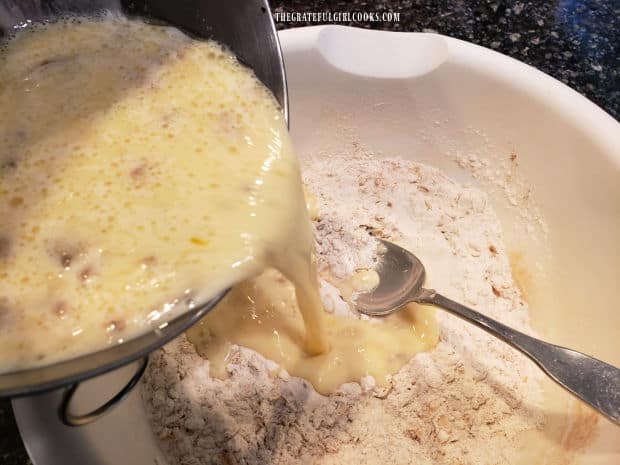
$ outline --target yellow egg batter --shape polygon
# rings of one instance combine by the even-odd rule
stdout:
[[[175,29],[112,17],[98,20],[75,19],[24,29],[0,46],[0,372],[45,364],[96,350],[165,324],[167,319],[210,298],[220,290],[257,275],[268,266],[278,268],[237,286],[222,304],[189,336],[212,361],[215,374],[224,375],[225,352],[232,342],[249,346],[282,364],[290,373],[310,379],[322,392],[330,392],[340,384],[372,373],[379,381],[399,368],[416,352],[434,345],[437,336],[421,337],[422,328],[431,325],[427,315],[403,316],[382,323],[324,316],[317,288],[317,274],[311,259],[313,240],[297,164],[281,112],[270,92],[217,43],[193,40]]]
[[[396,313],[381,319],[363,320],[352,317],[341,317],[324,314],[325,331],[331,349],[317,356],[309,357],[300,344],[304,337],[304,324],[296,303],[294,287],[275,270],[269,269],[257,278],[249,280],[234,288],[214,310],[187,332],[189,340],[195,344],[199,353],[211,361],[210,372],[218,377],[225,377],[229,350],[232,343],[253,349],[276,362],[290,373],[308,380],[318,392],[325,394],[333,392],[344,382],[358,381],[365,376],[373,376],[378,385],[385,385],[387,375],[395,373],[417,353],[434,347],[439,339],[432,308],[411,305]]]

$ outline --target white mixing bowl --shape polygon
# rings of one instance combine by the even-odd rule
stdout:
[[[593,355],[620,366],[620,124],[581,95],[541,72],[502,55],[465,42],[433,34],[380,32],[332,26],[321,26],[280,32],[289,85],[292,136],[300,156],[346,150],[355,141],[380,154],[410,158],[438,167],[457,180],[474,184],[488,192],[502,220],[507,248],[512,252],[513,269],[530,306],[534,327],[543,338]],[[37,465],[74,463],[105,464],[130,463],[134,465],[164,463],[156,447],[136,393],[109,415],[88,427],[70,429],[61,425],[56,415],[58,393],[13,401],[18,423],[28,449]],[[545,407],[553,419],[546,432],[524,439],[524,463],[620,464],[620,429],[596,415],[549,383]],[[126,379],[127,370],[121,370],[84,384],[77,403],[91,407]],[[551,459],[562,448],[573,450],[563,458]]]
[[[334,26],[322,26],[282,32],[281,39],[289,84],[292,136],[300,156],[346,151],[352,139],[383,155],[404,157],[436,166],[457,180],[476,185],[489,194],[502,222],[506,246],[512,257],[513,270],[529,304],[533,325],[544,339],[588,353],[620,366],[620,137],[620,124],[581,95],[536,69],[498,53],[458,40],[433,34],[374,31]],[[551,457],[559,447],[578,449],[584,444],[588,446],[575,456],[576,463],[620,464],[620,429],[601,418],[595,426],[596,415],[549,383],[545,409],[554,413],[546,434],[528,443],[531,458]]]

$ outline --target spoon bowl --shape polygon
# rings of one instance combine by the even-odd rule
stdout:
[[[507,343],[527,356],[560,385],[591,406],[613,422],[620,425],[620,369],[580,352],[548,343],[522,333],[437,293],[436,291],[424,288],[425,272],[424,266],[416,256],[402,247],[388,241],[380,240],[384,250],[376,271],[379,275],[379,284],[374,290],[358,295],[355,303],[358,312],[373,316],[383,316],[394,312],[410,302],[435,305],[475,325]]]
[[[394,312],[410,301],[414,301],[422,291],[426,276],[424,265],[417,257],[407,250],[390,242],[381,240],[384,251],[377,271],[380,277],[379,285],[371,292],[358,295],[355,302],[358,312],[373,316],[384,316]]]

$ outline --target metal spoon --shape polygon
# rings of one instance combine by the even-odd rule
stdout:
[[[511,345],[526,355],[532,360],[555,381],[615,423],[620,425],[620,370],[606,363],[579,352],[542,341],[522,333],[439,294],[433,290],[423,288],[425,277],[425,269],[420,260],[410,252],[390,242],[381,240],[386,249],[377,270],[380,278],[378,287],[371,292],[358,295],[356,301],[357,311],[372,316],[383,316],[396,311],[409,302],[436,305],[467,321],[472,323]]]

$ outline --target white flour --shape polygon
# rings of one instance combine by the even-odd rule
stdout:
[[[539,427],[542,419],[536,406],[540,399],[538,369],[516,351],[469,324],[438,310],[437,315],[441,330],[440,343],[433,351],[418,355],[393,377],[390,388],[376,389],[371,378],[342,386],[338,392],[328,397],[317,394],[307,382],[278,372],[274,364],[246,348],[235,348],[228,367],[230,376],[226,381],[209,377],[209,362],[199,357],[183,336],[153,355],[143,386],[143,397],[155,433],[171,464],[381,464],[503,464],[514,449],[513,442],[519,432]],[[427,286],[530,334],[527,309],[513,281],[498,221],[483,192],[457,184],[432,167],[396,159],[381,159],[364,154],[358,147],[353,155],[306,160],[302,169],[308,190],[316,196],[319,218],[315,223],[318,261],[322,270],[343,279],[357,269],[373,266],[375,243],[370,233],[386,237],[412,250],[427,267]],[[332,286],[322,283],[322,295],[328,310],[351,314]]]

